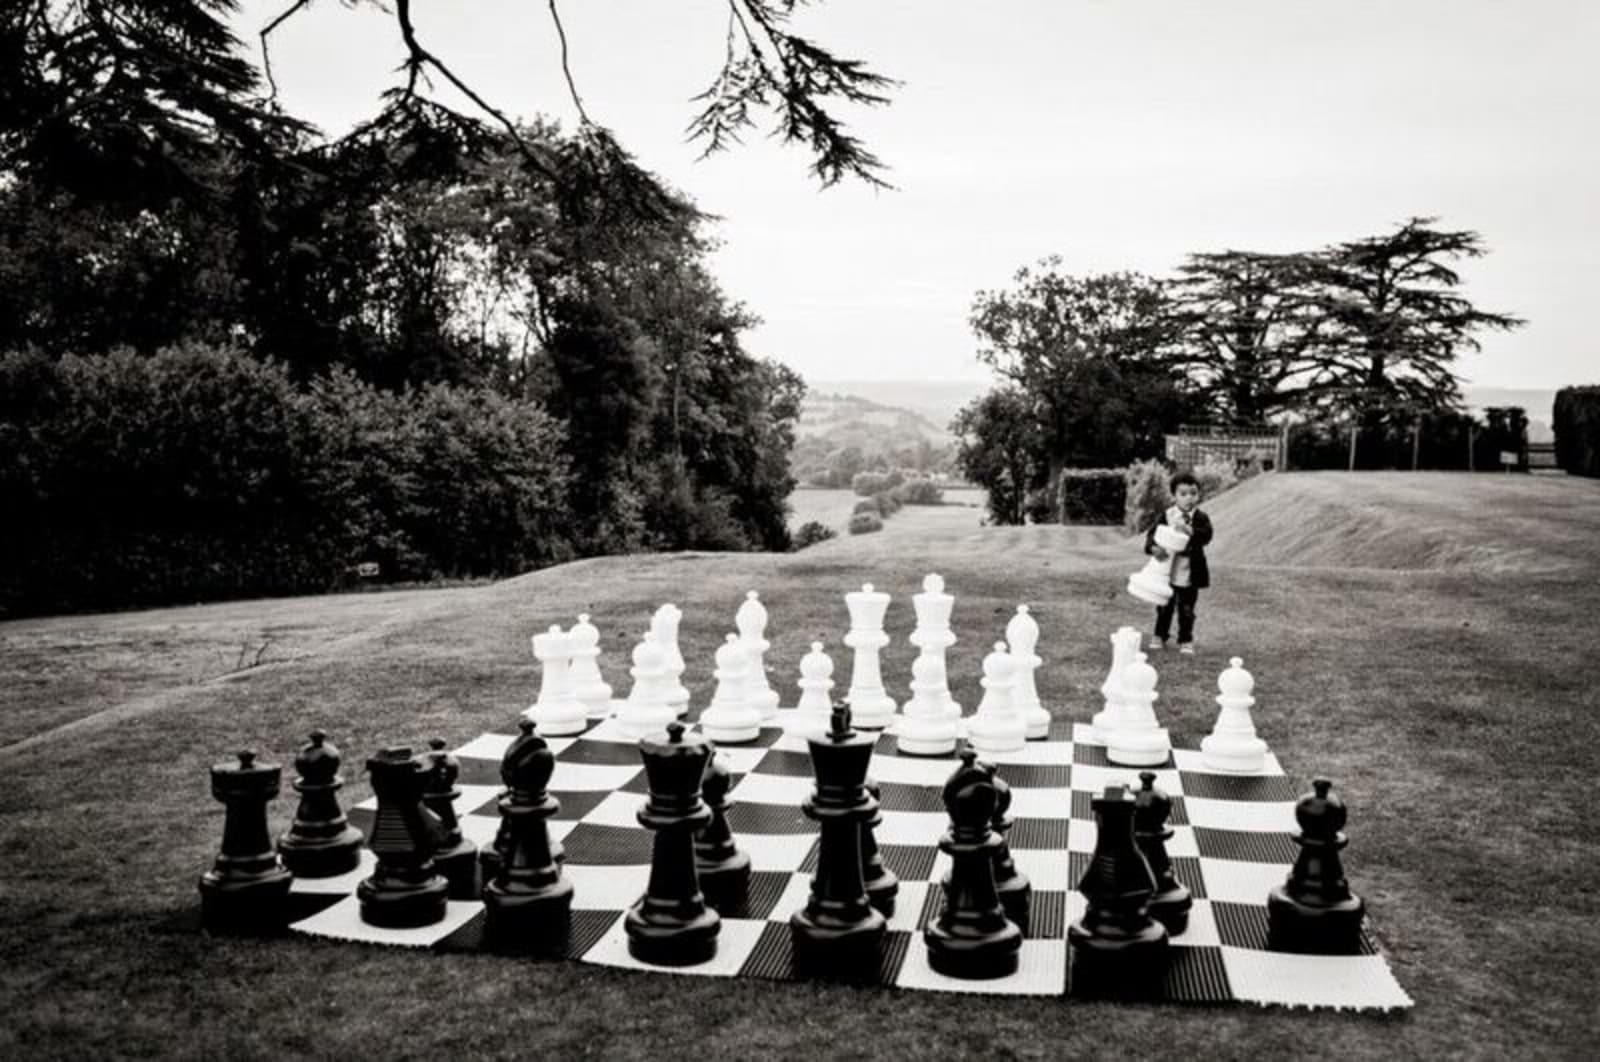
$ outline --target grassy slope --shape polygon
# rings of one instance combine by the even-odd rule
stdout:
[[[262,623],[302,626],[299,658],[225,679],[167,685],[155,706],[132,716],[94,716],[0,757],[0,1053],[232,1054],[515,1055],[564,1050],[626,1057],[741,1056],[822,1046],[840,1056],[1009,1054],[1040,1057],[1194,1051],[1351,1055],[1587,1055],[1600,1028],[1587,976],[1600,952],[1588,816],[1600,740],[1600,700],[1586,668],[1592,636],[1592,576],[1579,578],[1583,538],[1600,535],[1600,489],[1588,483],[1516,480],[1434,490],[1390,477],[1284,476],[1217,502],[1217,585],[1202,601],[1200,658],[1162,658],[1162,711],[1178,742],[1192,746],[1211,724],[1216,671],[1239,652],[1258,676],[1258,725],[1292,773],[1333,775],[1352,806],[1350,869],[1417,1009],[1403,1017],[1089,1005],[658,976],[471,957],[441,957],[312,942],[220,943],[170,928],[195,902],[194,879],[214,855],[222,813],[205,793],[204,764],[244,743],[286,760],[309,727],[324,724],[351,754],[438,734],[455,743],[507,722],[535,688],[526,635],[585,608],[602,624],[608,676],[619,681],[627,643],[660,600],[685,607],[684,646],[696,697],[709,693],[709,659],[744,589],[759,586],[773,616],[771,659],[787,684],[808,640],[842,633],[841,592],[867,578],[895,594],[884,674],[898,688],[909,670],[910,594],[926,569],[943,570],[957,598],[956,696],[974,704],[977,661],[1019,599],[1032,602],[1043,627],[1041,689],[1060,714],[1082,719],[1093,710],[1111,628],[1147,618],[1120,585],[1138,559],[1133,544],[1065,528],[979,529],[933,519],[787,556],[686,555],[592,560],[497,584],[416,597],[365,631],[336,638],[348,598],[261,603]],[[1243,524],[1243,502],[1281,524],[1298,517],[1304,492],[1343,489],[1394,499],[1389,518],[1419,486],[1457,534],[1499,500],[1515,505],[1541,554],[1574,566],[1530,574],[1456,569],[1343,571],[1242,566],[1228,542],[1272,530]],[[49,672],[54,643],[28,641],[43,626],[93,642],[128,616],[1,624],[6,713],[84,718],[119,696],[64,674],[19,687],[16,675]],[[155,626],[177,647],[208,637],[209,607]],[[368,793],[355,765],[347,797]],[[149,647],[148,667],[161,672],[163,651]],[[293,809],[278,801],[274,829]]]

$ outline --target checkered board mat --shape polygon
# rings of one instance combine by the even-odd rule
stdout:
[[[564,874],[575,884],[569,957],[583,962],[684,975],[794,979],[788,917],[805,904],[817,858],[817,826],[799,810],[814,784],[807,742],[781,727],[765,728],[755,745],[718,747],[734,775],[729,822],[755,870],[746,908],[723,920],[715,959],[699,966],[667,969],[644,964],[629,956],[622,914],[646,890],[653,836],[635,820],[648,792],[639,749],[607,720],[577,737],[549,739],[558,762],[549,788],[562,807],[548,825],[565,849]],[[1096,845],[1091,799],[1109,784],[1137,785],[1138,768],[1112,767],[1088,726],[1057,721],[1049,737],[1012,754],[989,756],[1012,788],[1010,845],[1016,864],[1033,882],[1032,905],[1018,973],[996,980],[960,980],[932,971],[920,931],[937,916],[948,859],[936,846],[948,823],[940,792],[956,760],[899,755],[892,735],[880,737],[869,771],[881,787],[882,825],[875,831],[883,859],[901,882],[877,980],[886,987],[974,993],[1056,995],[1071,992],[1066,926],[1084,913],[1084,898],[1075,890]],[[1174,939],[1162,995],[1171,1002],[1214,1004],[1240,1002],[1354,1009],[1402,1009],[1412,1002],[1369,939],[1358,956],[1313,956],[1267,951],[1267,893],[1284,880],[1295,855],[1293,810],[1298,794],[1272,757],[1260,776],[1206,772],[1197,751],[1174,750],[1156,783],[1173,797],[1171,854],[1177,876],[1195,897],[1188,929]],[[372,853],[364,850],[361,868],[338,878],[294,881],[295,931],[319,936],[447,951],[478,950],[481,941],[482,903],[451,901],[444,922],[419,929],[380,929],[361,922],[354,887],[373,867]],[[498,827],[499,761],[514,735],[488,732],[455,751],[462,765],[458,809],[466,838],[489,847]],[[370,800],[349,809],[351,822],[370,834],[375,804]]]

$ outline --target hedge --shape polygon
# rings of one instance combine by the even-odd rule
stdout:
[[[852,535],[881,531],[883,527],[883,521],[878,515],[868,512],[861,512],[853,515],[848,523],[848,531]]]
[[[1123,522],[1127,495],[1127,483],[1125,469],[1066,469],[1060,475],[1057,488],[1059,519],[1060,523],[1093,524],[1119,524]]]
[[[1559,467],[1571,474],[1600,478],[1600,385],[1561,388],[1556,395],[1553,413],[1556,459]]]

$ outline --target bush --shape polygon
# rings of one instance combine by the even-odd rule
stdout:
[[[1170,474],[1165,464],[1156,458],[1132,463],[1125,471],[1126,495],[1123,527],[1130,534],[1143,533],[1154,523],[1158,515],[1172,503],[1168,483]]]
[[[881,531],[884,522],[878,515],[868,512],[859,512],[852,516],[849,522],[848,531],[852,535]]]
[[[1128,488],[1124,469],[1067,469],[1062,472],[1058,484],[1058,510],[1060,523],[1095,524],[1119,524],[1123,522]]]
[[[1556,395],[1553,413],[1556,457],[1559,467],[1571,474],[1600,478],[1600,385],[1561,388]]]
[[[852,490],[858,495],[869,497],[890,489],[897,484],[891,482],[888,474],[873,472],[859,472],[851,480]]]
[[[892,494],[904,504],[917,505],[937,505],[943,503],[943,491],[933,480],[925,478],[914,478],[893,489]]]
[[[838,537],[836,531],[818,521],[808,521],[799,527],[793,538],[793,550],[800,550],[821,542]]]
[[[901,503],[895,496],[892,490],[884,490],[873,495],[872,500],[877,504],[879,513],[886,518],[892,515],[902,507]]]
[[[861,499],[855,503],[852,509],[852,514],[865,513],[871,513],[875,515],[882,515],[879,508],[879,503],[875,497],[870,497]]]

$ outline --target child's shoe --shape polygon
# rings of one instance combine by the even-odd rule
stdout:
[[[1154,636],[1149,640],[1148,651],[1161,651],[1167,649],[1167,639]]]
[[[1188,655],[1193,656],[1196,652],[1195,645],[1191,642],[1179,643],[1178,652],[1182,655]]]

